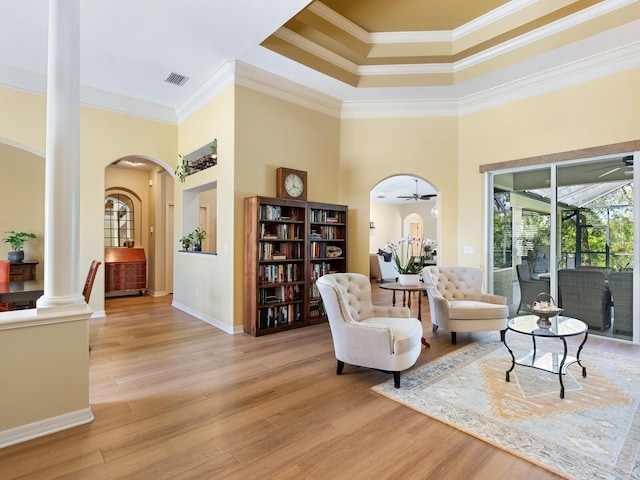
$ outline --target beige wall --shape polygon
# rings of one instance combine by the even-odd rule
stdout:
[[[235,117],[236,140],[235,207],[237,211],[235,227],[235,270],[238,274],[234,283],[235,297],[235,325],[242,325],[243,276],[239,274],[244,270],[243,205],[244,197],[256,195],[276,196],[276,170],[279,166],[308,171],[308,189],[307,200],[331,203],[341,203],[339,193],[339,158],[340,120],[336,118],[243,87],[237,86]]]
[[[350,270],[367,274],[369,267],[369,218],[370,212],[369,191],[376,184],[387,177],[399,174],[418,175],[431,183],[439,192],[440,212],[437,225],[444,244],[439,249],[440,260],[443,264],[456,262],[458,253],[451,239],[457,239],[458,233],[458,121],[454,118],[411,119],[343,120],[341,126],[340,202],[349,205],[349,254]]]
[[[0,238],[6,238],[6,231],[12,231],[35,233],[37,238],[27,240],[24,245],[25,260],[36,260],[40,262],[36,268],[37,279],[43,279],[44,223],[44,158],[24,150],[0,143],[0,169],[3,173],[3,181],[0,190],[0,203],[3,207],[0,213]],[[0,246],[0,259],[6,260],[8,252],[12,250],[10,244],[2,242]]]
[[[174,303],[189,312],[229,332],[233,331],[234,304],[231,300],[234,294],[233,285],[237,271],[234,267],[234,236],[236,228],[233,223],[238,222],[234,202],[235,154],[234,137],[234,95],[235,87],[228,88],[179,126],[179,152],[185,156],[217,139],[218,149],[218,162],[216,166],[187,177],[184,183],[175,182],[175,221],[174,246],[175,250],[173,299]],[[201,190],[216,188],[216,225],[215,245],[209,245],[218,255],[209,255],[202,253],[178,253],[178,239],[194,230],[198,223],[198,194]],[[190,192],[195,200],[191,203],[193,211],[183,216],[184,191]]]

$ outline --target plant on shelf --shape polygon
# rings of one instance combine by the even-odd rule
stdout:
[[[397,244],[388,243],[387,248],[391,250],[396,269],[399,274],[418,274],[422,271],[422,266],[421,262],[415,262],[412,253],[412,245],[419,244],[421,243],[421,239],[416,236],[407,236],[406,238],[402,238]],[[404,248],[404,254],[400,251]]]
[[[193,237],[193,233],[188,233],[190,234],[186,235],[179,239],[183,249],[183,250],[188,251],[192,242],[193,244],[194,239]]]
[[[190,173],[190,168],[189,163],[186,157],[179,155],[180,161],[179,165],[176,167],[175,172],[176,175],[181,182],[184,182],[186,178]]]
[[[191,234],[194,240],[194,250],[197,251],[201,251],[202,243],[202,241],[206,239],[208,235],[206,231],[200,227],[197,227]]]
[[[21,262],[24,258],[24,254],[23,247],[25,242],[30,238],[36,238],[36,235],[32,233],[11,231],[5,231],[9,234],[7,237],[3,238],[3,242],[9,243],[14,251],[8,252],[8,260],[11,262]]]
[[[437,245],[437,243],[435,240],[426,238],[422,243],[423,250],[424,254],[423,255],[425,260],[431,260],[435,254],[435,249]]]

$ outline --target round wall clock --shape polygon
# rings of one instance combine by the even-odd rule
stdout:
[[[308,172],[281,167],[277,169],[277,197],[282,198],[300,200],[306,200],[307,196],[307,173]]]

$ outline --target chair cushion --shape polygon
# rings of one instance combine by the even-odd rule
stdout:
[[[420,321],[414,318],[378,317],[373,317],[360,321],[361,324],[382,325],[391,327],[394,345],[394,354],[402,354],[409,351],[417,345],[420,345],[422,336],[422,325]]]
[[[466,300],[453,300],[449,302],[449,319],[462,319],[479,320],[483,319],[508,318],[508,306],[495,304]]]

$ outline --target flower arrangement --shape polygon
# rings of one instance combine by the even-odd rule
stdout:
[[[422,243],[424,255],[425,259],[428,260],[432,259],[435,254],[435,249],[437,245],[437,243],[435,240],[426,238]]]
[[[412,250],[411,246],[417,244],[421,244],[421,239],[416,236],[408,236],[403,238],[396,244],[388,242],[386,247],[391,250],[391,251],[396,268],[399,274],[418,274],[422,270],[422,266],[420,262],[415,262],[413,259]],[[403,244],[405,245],[404,252],[404,256],[401,252]]]

